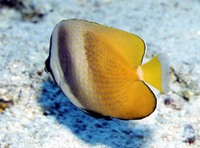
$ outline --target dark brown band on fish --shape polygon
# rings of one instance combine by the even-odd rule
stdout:
[[[70,50],[73,50],[70,48],[69,39],[70,41],[70,36],[69,32],[67,32],[63,26],[61,26],[58,31],[58,53],[60,65],[63,72],[64,80],[68,85],[70,89],[72,94],[76,97],[79,98],[78,91],[79,93],[78,84],[75,78],[74,67]]]

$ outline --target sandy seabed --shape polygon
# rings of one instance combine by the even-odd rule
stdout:
[[[200,19],[200,0],[170,0],[166,1],[158,0],[152,0],[148,1],[142,0],[104,0],[100,1],[96,0],[43,0],[39,1],[33,0],[14,0],[10,2],[6,0],[0,0],[0,98],[6,100],[13,100],[14,105],[8,108],[0,114],[0,148],[22,148],[33,147],[40,148],[97,147],[110,147],[114,148],[125,147],[135,148],[136,147],[169,148],[200,147],[200,63],[200,29],[199,25]],[[157,107],[154,113],[148,117],[141,120],[125,121],[114,119],[110,121],[102,119],[96,119],[85,114],[70,103],[44,70],[44,63],[48,55],[50,36],[54,26],[59,22],[71,18],[84,19],[128,31],[137,34],[145,40],[148,48],[145,61],[158,53],[165,52],[169,55],[170,63],[170,92],[167,94],[161,94],[155,90],[158,97]]]

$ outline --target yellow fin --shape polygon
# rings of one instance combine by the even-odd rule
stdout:
[[[118,92],[112,92],[108,89],[112,87],[111,85],[109,88],[107,88],[107,92],[104,92],[105,98],[104,96],[95,108],[100,107],[100,113],[104,115],[122,119],[129,119],[127,120],[134,119],[140,119],[145,117],[149,115],[155,110],[156,104],[156,98],[154,94],[151,90],[144,82],[140,81],[136,81],[135,83],[131,82],[127,85],[121,86]],[[102,88],[98,88],[97,92],[102,93]]]
[[[169,62],[167,54],[163,53],[156,56],[148,62],[143,65],[142,66],[138,68],[138,72],[140,76],[140,79],[146,82],[160,91],[165,93],[169,91],[169,72]]]

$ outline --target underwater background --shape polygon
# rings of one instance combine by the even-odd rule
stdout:
[[[200,57],[200,29],[199,25],[200,19],[200,0],[151,0],[147,1],[143,0],[62,0],[0,0],[0,113],[0,148],[13,148],[40,147],[44,148],[57,147],[61,148],[76,147],[88,147],[105,148],[128,147],[132,148],[139,147],[178,147],[182,148],[187,147],[200,147]],[[56,24],[62,20],[71,19],[71,18],[84,19],[127,31],[138,35],[146,41],[147,49],[144,63],[157,54],[164,52],[168,54],[170,62],[170,92],[167,94],[161,94],[156,90],[154,90],[157,96],[157,107],[153,114],[141,120],[131,120],[127,121],[116,119],[109,121],[102,119],[96,119],[84,113],[73,105],[64,95],[49,76],[44,70],[45,64],[44,64],[49,52],[50,38],[53,29]]]

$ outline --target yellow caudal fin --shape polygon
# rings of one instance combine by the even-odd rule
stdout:
[[[138,73],[141,79],[142,80],[154,87],[160,91],[165,93],[169,91],[169,84],[168,86],[169,81],[168,76],[169,78],[169,62],[167,54],[163,53],[161,54],[160,54],[151,59],[151,60],[143,65],[139,68],[138,69]]]

